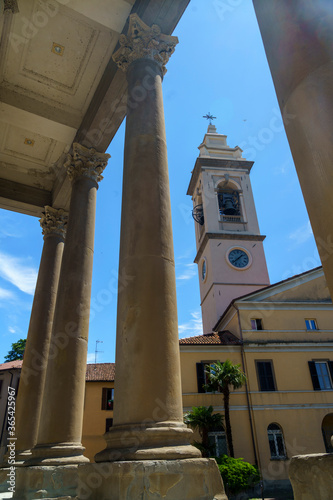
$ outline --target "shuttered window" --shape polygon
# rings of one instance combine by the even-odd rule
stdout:
[[[210,391],[205,390],[204,386],[208,383],[209,378],[207,373],[206,372],[206,367],[215,363],[217,361],[203,361],[199,363],[196,363],[197,381],[198,391],[199,393],[212,392]]]
[[[320,360],[316,361],[308,361],[310,373],[314,390],[333,390],[333,383],[332,385],[333,378],[333,362],[325,360]]]
[[[273,367],[272,361],[256,361],[259,391],[276,391],[276,387],[274,378]]]
[[[101,409],[104,410],[113,410],[114,388],[103,388],[102,391],[102,402]]]

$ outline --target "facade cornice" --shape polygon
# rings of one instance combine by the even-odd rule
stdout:
[[[178,347],[180,348],[180,352],[206,352],[233,352],[236,350],[235,349],[240,351],[241,345],[239,344],[228,345],[214,344],[203,345],[201,344],[196,345],[190,344],[182,344]]]
[[[200,259],[209,240],[214,239],[238,240],[255,241],[263,241],[266,237],[265,235],[261,235],[245,233],[232,233],[225,231],[227,232],[210,233],[206,233],[201,243],[196,256],[193,263],[198,263]]]
[[[275,311],[276,310],[333,310],[333,304],[330,302],[318,302],[320,301],[313,302],[309,301],[299,302],[272,302],[266,302],[256,301],[248,302],[236,301],[235,303],[236,307],[240,310],[252,310],[257,311],[258,309],[263,310]]]
[[[191,177],[189,186],[186,194],[192,196],[199,177],[200,173],[203,168],[215,168],[219,169],[223,168],[225,170],[231,169],[235,170],[244,169],[249,174],[254,163],[255,162],[242,159],[225,159],[221,158],[201,157],[197,157],[195,165]]]

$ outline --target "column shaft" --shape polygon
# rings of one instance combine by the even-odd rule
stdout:
[[[68,226],[59,283],[47,372],[37,446],[33,449],[33,458],[29,464],[77,463],[89,460],[82,456],[84,449],[81,444],[88,334],[93,257],[97,180],[97,176],[91,176],[88,171],[96,161],[93,149],[91,154],[83,147],[74,159],[69,161],[69,169],[73,175],[73,181]],[[110,155],[99,155],[105,157]]]
[[[277,95],[287,135],[301,187],[331,296],[333,298],[333,241],[330,229],[333,225],[332,195],[333,185],[332,159],[333,155],[333,33],[332,29],[333,19],[333,12],[327,1],[300,0],[293,2],[286,0],[273,1],[253,0],[254,5]]]
[[[29,450],[37,443],[38,428],[43,394],[51,333],[58,286],[61,263],[64,245],[64,231],[60,232],[46,232],[44,236],[44,243],[32,309],[20,381],[20,386],[17,399],[16,412],[16,418],[17,450]],[[17,451],[17,459],[20,456]],[[25,451],[22,457],[27,454]]]
[[[140,58],[130,63],[127,71],[128,87],[128,108],[126,124],[119,275],[126,277],[128,283],[125,287],[120,279],[118,293],[114,425],[106,437],[108,448],[95,456],[96,461],[164,458],[168,459],[199,456],[198,450],[188,444],[192,433],[183,423],[174,258],[166,144],[162,91],[162,67],[154,59]],[[141,96],[131,106],[131,99],[136,95]]]

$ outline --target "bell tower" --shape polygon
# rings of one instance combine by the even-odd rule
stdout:
[[[233,299],[269,285],[269,279],[263,245],[264,236],[260,234],[249,174],[253,165],[253,161],[248,161],[242,157],[242,151],[238,146],[231,148],[227,144],[225,135],[218,134],[214,125],[210,123],[202,143],[198,148],[200,152],[195,164],[187,193],[192,197],[196,239],[197,253],[194,262],[198,264],[199,280],[204,333],[209,333],[225,310]]]

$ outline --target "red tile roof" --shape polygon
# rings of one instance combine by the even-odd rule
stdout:
[[[4,371],[12,369],[21,369],[23,361],[21,360],[16,360],[14,361],[8,362],[0,364],[0,371]]]
[[[180,339],[180,345],[208,345],[206,344],[213,345],[241,345],[241,341],[237,337],[227,330],[226,331],[209,333],[197,336]]]
[[[115,363],[98,363],[96,364],[87,364],[86,377],[86,381],[114,381],[115,375]]]
[[[88,364],[86,371],[86,381],[114,381],[115,373],[115,363],[98,363],[96,364]],[[12,369],[21,369],[23,361],[21,360],[18,360],[1,364],[0,365],[0,371],[4,371]]]

